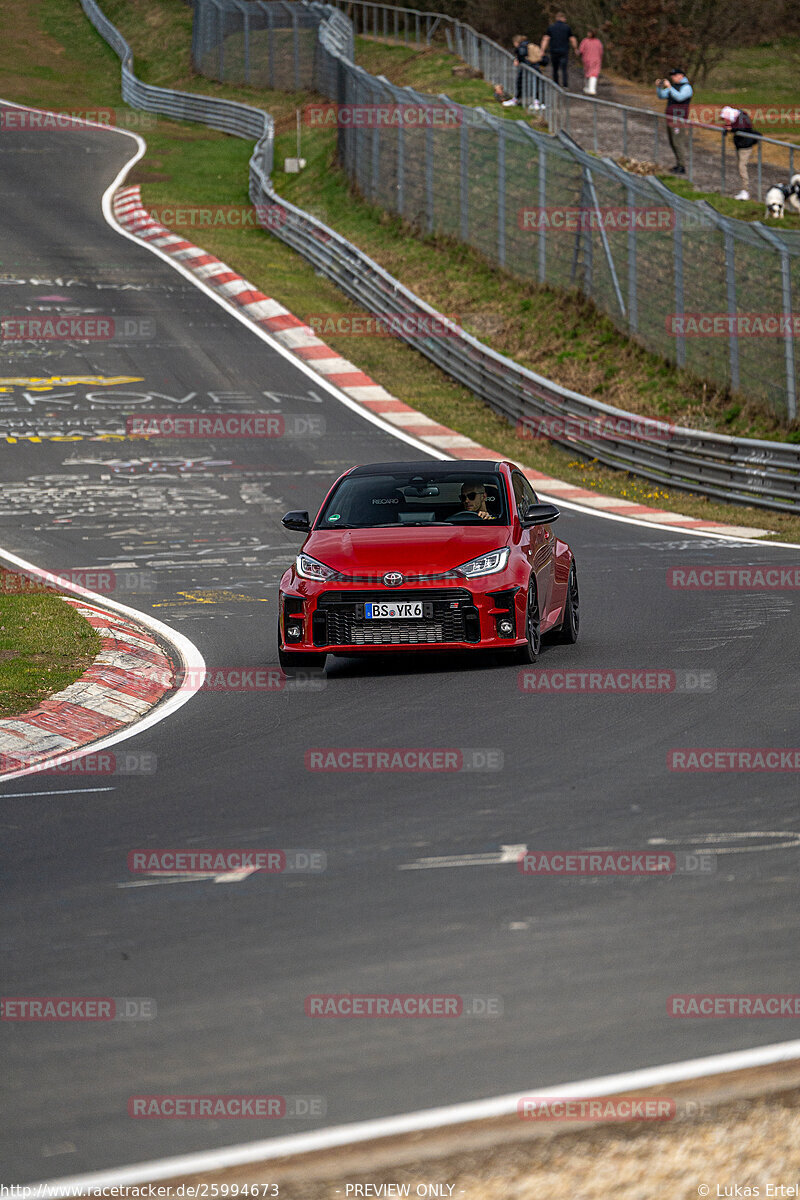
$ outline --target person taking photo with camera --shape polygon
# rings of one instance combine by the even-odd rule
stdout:
[[[689,102],[693,94],[693,89],[683,71],[678,68],[673,68],[668,71],[666,78],[656,80],[657,96],[666,100],[667,131],[670,144],[676,159],[675,167],[670,168],[671,174],[686,175],[686,146],[688,139]]]

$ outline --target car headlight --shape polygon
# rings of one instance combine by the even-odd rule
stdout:
[[[335,570],[306,554],[302,553],[297,556],[296,563],[296,569],[298,574],[303,578],[311,580],[324,581],[332,578],[338,574]]]
[[[501,571],[506,567],[511,549],[507,547],[495,550],[480,556],[456,568],[456,572],[468,578],[473,578],[492,574]]]

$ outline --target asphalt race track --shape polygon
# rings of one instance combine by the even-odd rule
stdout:
[[[798,828],[796,773],[688,774],[666,769],[670,747],[788,747],[796,745],[798,608],[792,591],[676,591],[665,583],[668,567],[692,564],[795,564],[797,552],[646,528],[565,509],[557,530],[577,553],[583,629],[577,646],[545,646],[539,667],[664,667],[715,673],[715,690],[651,695],[535,695],[519,690],[518,667],[469,658],[335,659],[321,691],[201,692],[173,716],[123,746],[158,756],[153,776],[34,776],[1,785],[4,995],[152,997],[155,1020],[106,1023],[2,1022],[7,1108],[2,1124],[3,1182],[28,1182],[775,1042],[798,1036],[791,1019],[677,1020],[666,1015],[671,993],[791,993],[796,962],[797,847],[763,835]],[[108,132],[6,133],[2,136],[0,310],[4,317],[76,311],[155,321],[152,335],[120,341],[4,345],[4,378],[127,377],[129,383],[58,385],[47,391],[5,382],[0,393],[0,546],[51,570],[100,567],[152,573],[153,588],[113,596],[162,619],[195,641],[210,668],[275,664],[276,583],[301,541],[280,527],[284,510],[317,507],[331,478],[353,463],[425,456],[343,405],[163,261],[117,234],[103,220],[99,198],[134,151],[131,139]],[[715,873],[664,879],[529,878],[510,863],[400,871],[422,857],[492,853],[507,845],[556,850],[703,846],[709,834],[723,837]],[[324,851],[326,872],[128,886],[127,853],[139,848],[290,847]],[[133,412],[277,411],[325,420],[325,437],[192,441],[107,440]],[[460,994],[502,997],[503,1016],[446,1020],[313,1020],[304,1014],[304,996],[325,992]],[[324,1096],[326,1117],[275,1121],[135,1120],[126,1115],[129,1096],[166,1093]],[[304,754],[312,747],[477,748],[503,752],[502,770],[446,773],[310,773]]]

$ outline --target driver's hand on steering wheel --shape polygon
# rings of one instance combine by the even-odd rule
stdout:
[[[484,510],[478,511],[478,516],[483,520],[493,520],[492,514]]]

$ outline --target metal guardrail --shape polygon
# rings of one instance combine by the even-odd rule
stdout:
[[[452,337],[406,337],[407,341],[505,417],[529,427],[541,419],[554,424],[549,439],[615,468],[628,470],[649,479],[724,499],[785,511],[800,509],[800,445],[738,438],[654,422],[564,388],[505,357],[451,323]],[[135,78],[131,48],[105,17],[94,0],[81,0],[83,11],[122,59],[123,98],[150,112],[202,122],[229,133],[259,139],[250,162],[250,197],[255,205],[278,204],[285,210],[286,219],[266,227],[297,251],[361,305],[376,313],[445,320],[370,258],[322,222],[280,198],[271,182],[273,123],[268,114],[247,105],[145,85]],[[335,57],[342,45],[343,31],[335,24],[320,33],[325,52]],[[625,435],[626,424],[642,434]]]
[[[544,73],[528,68],[523,74],[522,103],[530,109],[535,102],[544,106],[543,116],[552,135],[562,131],[596,154],[638,158],[658,164],[661,152],[668,149],[667,113],[568,91]],[[446,14],[403,8],[362,0],[327,0],[351,18],[356,35],[419,45],[430,45],[436,37],[491,83],[499,84],[512,96],[516,89],[516,69],[513,53],[471,26]],[[687,179],[704,190],[718,190],[723,193],[735,182],[740,189],[735,167],[731,162],[723,126],[692,118],[675,122],[687,131]],[[754,167],[758,200],[762,199],[771,182],[764,183],[766,175],[785,175],[784,183],[800,168],[800,145],[773,138],[761,133],[757,141]],[[763,146],[773,146],[780,162],[768,162],[763,156]],[[717,161],[712,170],[702,154],[710,151]]]

